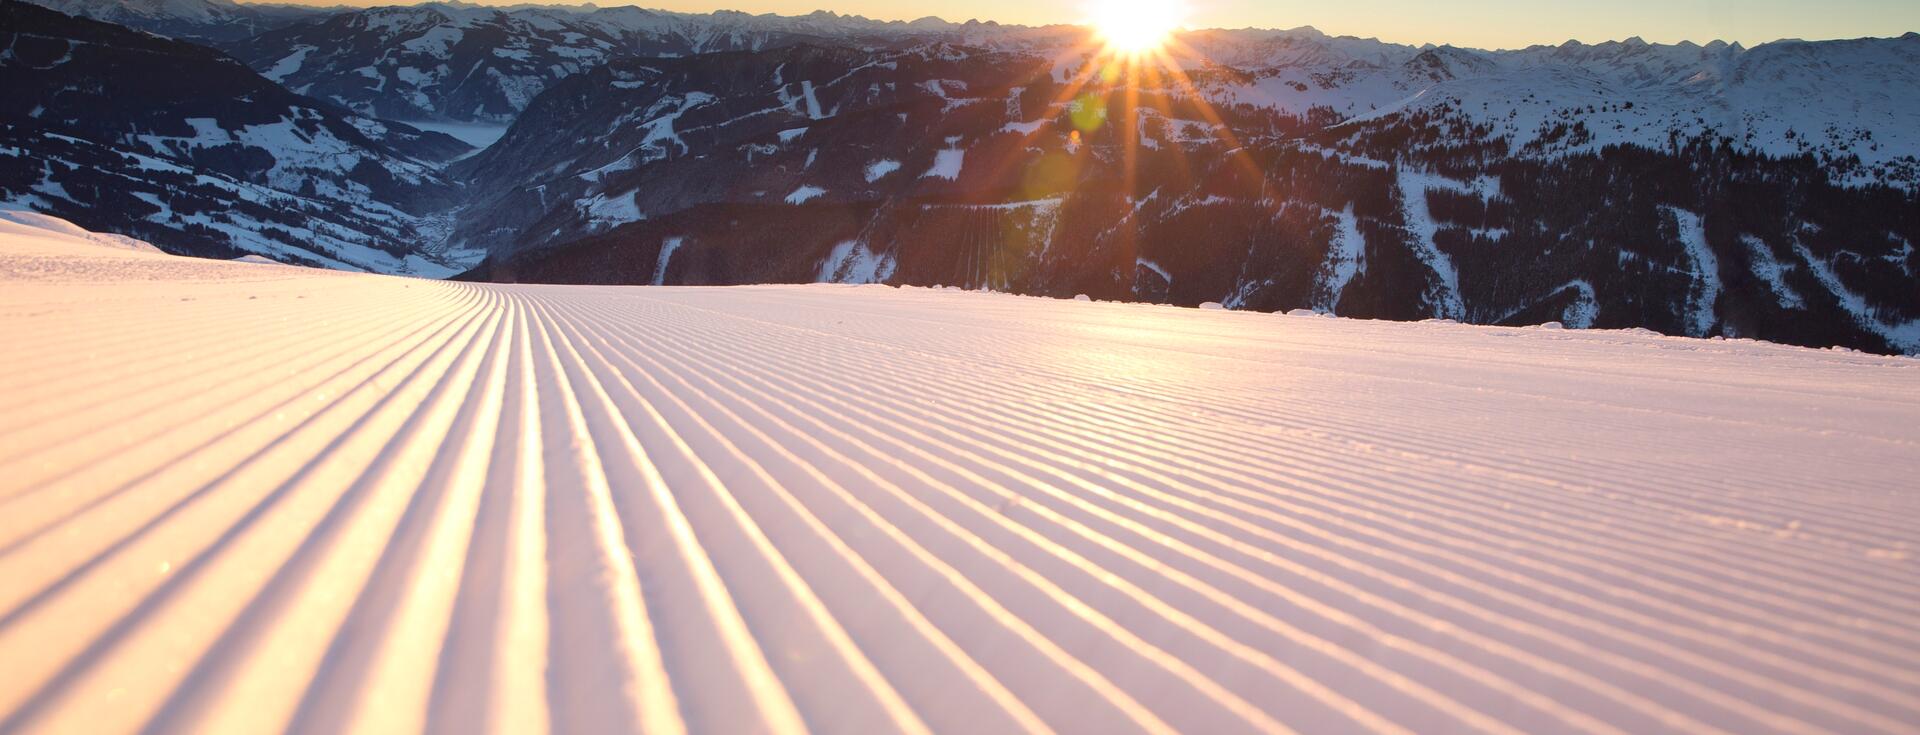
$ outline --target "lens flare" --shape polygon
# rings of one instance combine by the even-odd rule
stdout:
[[[1118,54],[1137,55],[1155,51],[1167,42],[1186,18],[1188,10],[1184,3],[1174,0],[1097,0],[1085,7],[1088,20],[1102,43],[1111,51]]]

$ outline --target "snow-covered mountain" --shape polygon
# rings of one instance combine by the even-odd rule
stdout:
[[[1501,51],[1406,45],[1299,30],[1213,30],[1184,34],[1174,56],[1215,105],[1248,104],[1298,116],[1316,107],[1343,119],[1444,104],[1493,129],[1519,151],[1597,150],[1613,143],[1664,145],[1670,137],[1720,136],[1773,156],[1811,151],[1861,180],[1920,182],[1920,97],[1910,93],[1920,78],[1920,36],[1819,43],[1785,41],[1749,48],[1727,43],[1658,45],[1634,39],[1593,45],[1576,43]],[[822,12],[796,17],[736,13],[682,14],[628,7],[522,6],[505,9],[448,2],[352,11],[226,46],[252,66],[295,89],[374,115],[403,119],[510,122],[543,88],[612,58],[684,56],[722,51],[761,50],[799,42],[876,49],[940,41],[964,48],[1072,58],[1089,43],[1085,31],[1070,27],[1032,28],[985,23],[957,24],[930,18],[906,24]],[[1562,125],[1582,125],[1581,136],[1549,136]],[[1824,104],[1799,103],[1816,92]]]
[[[1658,45],[1635,39],[1591,45],[1577,42],[1494,52],[1448,47],[1416,47],[1333,37],[1306,28],[1289,31],[1213,31],[1187,35],[1182,61],[1215,104],[1245,104],[1297,114],[1321,107],[1340,119],[1373,118],[1412,110],[1446,108],[1472,123],[1486,125],[1519,153],[1597,151],[1611,145],[1665,146],[1669,139],[1728,138],[1744,149],[1776,156],[1812,154],[1837,167],[1835,173],[1854,180],[1920,183],[1920,33],[1893,38],[1819,42],[1781,41],[1749,48],[1727,43]],[[1554,134],[1577,125],[1578,135]]]
[[[247,252],[341,268],[429,274],[444,274],[454,262],[433,252],[437,214],[457,204],[457,187],[441,173],[441,163],[470,149],[453,138],[350,113],[330,104],[292,94],[217,51],[9,0],[0,0],[0,83],[10,98],[0,112],[0,196],[94,229],[132,235],[177,252],[229,257]]]
[[[1442,105],[1494,130],[1516,151],[1550,153],[1626,144],[1664,146],[1670,138],[1726,137],[1751,150],[1782,156],[1805,152],[1820,156],[1845,177],[1920,185],[1920,73],[1920,33],[1899,38],[1828,42],[1780,41],[1748,49],[1733,43],[1653,45],[1639,40],[1494,51],[1389,43],[1299,30],[1209,30],[1183,34],[1173,54],[1215,105],[1247,104],[1297,116],[1322,107],[1325,115],[1346,119]],[[508,124],[543,90],[568,77],[618,57],[674,57],[805,43],[875,49],[940,41],[964,48],[1071,58],[1089,44],[1085,30],[1066,26],[1038,28],[927,18],[911,22],[886,22],[822,11],[803,16],[674,13],[626,6],[521,5],[505,8],[450,2],[306,13],[308,21],[257,34],[230,33],[214,40],[256,70],[300,93],[339,103],[365,115],[406,120]],[[234,4],[226,0],[44,0],[56,8],[154,30],[159,18],[226,29],[263,27],[261,22],[232,20],[237,14],[272,15],[280,6]],[[1802,104],[1816,94],[1823,104]]]
[[[230,0],[34,0],[38,4],[68,14],[127,26],[161,35],[188,40],[215,42],[237,41],[260,33],[328,15],[340,9],[290,4],[237,3]]]
[[[917,35],[974,33],[1007,27],[988,24],[951,24],[936,19],[894,24],[825,12],[795,17],[738,13],[685,14],[631,7],[521,6],[509,8],[438,2],[346,12],[224,46],[269,77],[303,93],[334,101],[364,113],[402,119],[509,122],[541,91],[561,79],[618,57],[674,57],[725,51],[766,49],[803,41],[869,45]]]
[[[1350,114],[1326,104],[1222,104],[1221,94],[1262,84],[1213,66],[1195,72],[1195,86],[1143,77],[1080,79],[1071,58],[932,44],[867,50],[806,45],[668,59],[617,61],[560,83],[536,100],[500,143],[454,166],[476,202],[459,220],[453,241],[495,254],[474,278],[609,283],[739,283],[825,280],[964,285],[1022,292],[1282,310],[1302,307],[1366,317],[1651,328],[1673,334],[1761,336],[1783,342],[1920,351],[1920,294],[1912,288],[1920,202],[1912,189],[1872,184],[1815,155],[1782,156],[1701,133],[1667,135],[1630,149],[1583,144],[1578,121],[1524,140],[1455,100]],[[1413,57],[1460,64],[1437,53]]]

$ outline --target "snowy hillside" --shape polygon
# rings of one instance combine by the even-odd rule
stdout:
[[[0,201],[18,203],[100,229],[139,237],[176,252],[232,258],[247,252],[346,269],[442,276],[461,269],[460,259],[437,251],[438,214],[456,205],[458,186],[442,174],[441,163],[469,149],[453,138],[347,112],[333,105],[291,93],[215,50],[7,0],[0,0],[0,80],[10,100],[0,111]]]
[[[199,260],[105,248],[74,234],[33,235],[0,222],[0,343],[0,484],[0,732],[563,731],[572,732],[1910,732],[1920,713],[1920,577],[1913,530],[1920,522],[1920,360],[1634,333],[1380,322],[869,286],[682,288],[477,285]]]
[[[541,94],[500,141],[449,168],[477,203],[459,217],[450,241],[491,256],[467,276],[478,280],[610,284],[730,285],[824,280],[977,287],[1037,295],[1094,297],[1271,311],[1310,308],[1355,317],[1648,329],[1687,336],[1745,336],[1787,343],[1920,353],[1920,292],[1913,289],[1920,190],[1856,185],[1813,158],[1753,155],[1721,141],[1692,138],[1651,147],[1597,149],[1562,124],[1556,148],[1516,147],[1494,129],[1438,107],[1346,120],[1259,107],[1210,104],[1202,96],[1136,75],[1083,79],[1047,57],[931,43],[877,51],[805,44],[760,51],[615,61],[567,79]]]
[[[28,243],[52,246],[58,252],[67,252],[71,244],[118,250],[154,253],[162,253],[160,249],[147,242],[120,235],[92,232],[59,218],[0,203],[0,236],[16,244]]]
[[[1445,105],[1508,139],[1516,151],[1539,142],[1538,152],[1561,153],[1629,143],[1663,148],[1670,138],[1726,137],[1753,151],[1777,155],[1808,153],[1830,160],[1857,157],[1860,168],[1846,174],[1860,181],[1920,182],[1920,33],[1897,38],[1818,42],[1783,41],[1747,48],[1732,43],[1654,45],[1638,40],[1495,51],[1387,43],[1299,30],[1209,30],[1183,34],[1174,54],[1214,103],[1249,104],[1301,116],[1318,107],[1346,119]],[[502,9],[455,2],[358,10],[226,45],[258,70],[299,90],[384,118],[509,122],[543,89],[608,60],[767,49],[806,41],[870,50],[915,43],[945,42],[972,52],[1034,53],[1070,68],[1091,47],[1085,30],[1067,26],[1040,28],[923,19],[910,24],[821,12],[805,16],[670,13],[633,7],[583,8],[533,5]],[[1573,140],[1540,140],[1560,124],[1581,123],[1590,134]],[[1798,104],[1813,95],[1823,104]]]
[[[1513,149],[1547,154],[1598,150],[1611,145],[1666,146],[1670,138],[1726,137],[1746,150],[1776,156],[1811,154],[1828,161],[1856,156],[1862,168],[1847,177],[1860,182],[1893,180],[1920,186],[1920,64],[1920,32],[1895,38],[1813,42],[1787,40],[1749,48],[1727,43],[1660,45],[1634,39],[1590,45],[1576,42],[1508,51],[1409,46],[1327,36],[1307,28],[1276,32],[1205,32],[1186,36],[1191,54],[1181,60],[1203,78],[1201,86],[1216,103],[1252,105],[1297,113],[1323,107],[1346,119],[1378,117],[1444,106],[1467,120],[1491,125],[1490,134],[1508,139]],[[1568,139],[1546,139],[1557,125],[1580,124],[1588,134]]]
[[[1318,107],[1345,120],[1441,106],[1483,125],[1519,150],[1559,154],[1621,144],[1665,147],[1670,138],[1726,137],[1750,151],[1777,155],[1810,154],[1841,165],[1846,179],[1920,185],[1920,35],[1818,42],[1783,40],[1750,48],[1724,42],[1651,44],[1638,39],[1493,51],[1330,36],[1304,26],[1293,30],[1205,30],[1182,34],[1173,54],[1211,100],[1304,115]],[[627,6],[518,5],[506,8],[451,2],[308,13],[297,23],[281,18],[295,8],[211,0],[41,0],[51,8],[164,33],[167,22],[194,30],[181,37],[210,39],[276,82],[374,117],[505,124],[546,88],[609,60],[763,50],[796,43],[823,43],[867,50],[938,41],[979,52],[1023,52],[1058,60],[1066,68],[1091,47],[1086,30],[1070,26],[1030,27],[924,18],[907,24],[822,12],[801,16],[678,13]],[[1580,124],[1584,134],[1568,139],[1552,134],[1558,126]],[[244,27],[251,33],[204,30]]]
[[[302,93],[334,101],[366,114],[400,119],[511,122],[544,88],[613,59],[667,57],[774,48],[801,42],[870,45],[917,37],[975,35],[1003,27],[1007,33],[1046,36],[1052,33],[1012,27],[951,24],[935,20],[912,23],[889,23],[825,12],[799,16],[757,15],[728,11],[705,14],[678,13],[625,6],[524,5],[506,8],[460,3],[429,3],[357,10],[223,45],[262,73]]]

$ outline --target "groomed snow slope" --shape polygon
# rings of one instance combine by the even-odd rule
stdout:
[[[482,286],[166,257],[8,231],[0,251],[0,705],[2,732],[412,732],[923,732],[1911,732],[1920,720],[1920,489],[1920,360],[1619,333],[1381,323],[879,287],[633,288]]]

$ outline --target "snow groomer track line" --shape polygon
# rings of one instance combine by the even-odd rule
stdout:
[[[0,240],[0,586],[0,732],[1021,732],[1915,732],[1920,724],[1920,583],[1914,545],[1920,521],[1920,360],[1639,334],[1394,323],[1025,298],[944,290],[817,286],[702,288],[485,286],[165,257],[15,229]]]

